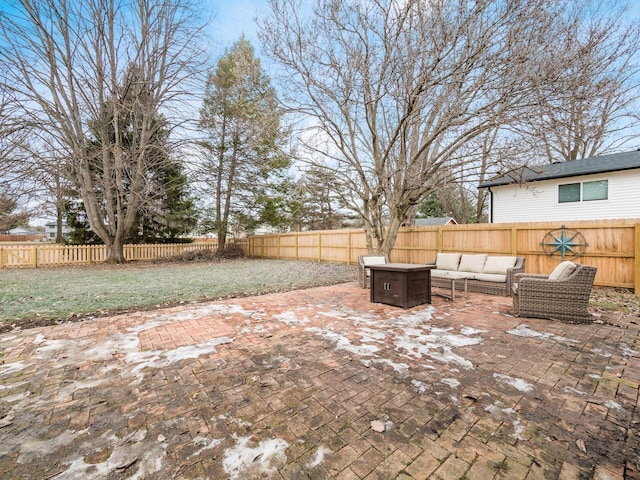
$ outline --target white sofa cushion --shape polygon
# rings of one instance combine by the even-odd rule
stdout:
[[[563,280],[569,277],[576,269],[576,265],[572,262],[568,261],[564,261],[559,264],[551,273],[548,278],[550,280]]]
[[[449,274],[449,278],[460,279],[466,278],[468,279],[472,279],[476,278],[476,274],[472,272],[465,272],[460,271],[456,272],[452,272]]]
[[[487,254],[462,254],[458,268],[458,272],[463,272],[482,273],[487,258]]]
[[[470,279],[474,279],[476,274],[471,272],[460,272],[456,271],[444,270],[433,269],[431,272],[431,278],[442,278],[461,279],[465,278]]]
[[[458,270],[458,267],[461,255],[460,253],[437,253],[436,260],[436,270],[446,270],[453,271]]]
[[[446,270],[434,269],[432,270],[431,271],[431,277],[448,277],[451,272],[450,270]]]
[[[499,274],[481,273],[477,273],[476,272],[475,277],[476,280],[485,281],[489,282],[502,283],[506,282],[506,274]]]
[[[485,264],[483,268],[482,273],[491,274],[497,274],[506,275],[508,269],[514,267],[518,258],[514,256],[489,256],[486,260]]]

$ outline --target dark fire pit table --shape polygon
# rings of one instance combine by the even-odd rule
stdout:
[[[370,265],[370,302],[381,303],[407,308],[426,303],[431,303],[431,270],[435,266],[429,265],[398,263],[390,263],[378,265]]]

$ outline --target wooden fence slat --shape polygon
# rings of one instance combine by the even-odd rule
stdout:
[[[62,266],[97,263],[106,260],[106,249],[103,245],[89,246],[49,245],[40,245],[27,244],[21,245],[0,246],[0,269],[13,268],[34,268],[48,266]],[[217,249],[217,242],[198,242],[189,244],[145,245],[124,245],[124,251],[126,260],[147,260],[181,254],[187,251],[210,249]]]
[[[598,267],[595,285],[635,288],[636,294],[640,294],[640,219],[622,219],[609,221],[592,221],[498,224],[478,224],[426,227],[402,227],[390,256],[392,262],[413,263],[431,263],[438,252],[484,253],[496,255],[513,255],[526,257],[526,271],[532,273],[549,273],[562,258],[548,256],[541,248],[541,240],[547,232],[560,228],[563,222],[567,228],[576,229],[582,233],[589,244],[585,254],[576,261]],[[287,249],[280,234],[257,235],[249,237],[250,255],[256,257],[311,260],[317,261],[350,263],[351,259],[367,252],[364,230],[351,230],[299,232],[286,234],[288,238],[295,235],[294,248]]]

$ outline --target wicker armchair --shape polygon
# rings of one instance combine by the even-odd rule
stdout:
[[[517,316],[522,317],[549,318],[569,323],[591,323],[593,319],[587,309],[596,271],[595,267],[567,262],[562,262],[550,276],[526,274],[516,274],[515,279],[513,301],[513,305]],[[561,274],[555,274],[560,269],[567,264],[571,264],[574,268],[571,273]]]
[[[370,269],[366,267],[373,265],[378,265],[385,264],[389,263],[388,256],[384,255],[359,255],[358,259],[359,261],[358,277],[359,283],[362,288],[370,288]]]

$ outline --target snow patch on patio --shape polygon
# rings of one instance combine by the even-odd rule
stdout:
[[[634,350],[624,343],[621,343],[619,346],[622,351],[622,356],[634,357],[638,356],[640,352]]]
[[[413,379],[411,382],[412,384],[416,389],[419,394],[423,394],[431,388],[431,386],[425,382]]]
[[[584,392],[577,389],[573,387],[566,386],[563,390],[564,392],[573,394],[579,396],[585,396],[588,394]]]
[[[175,312],[168,312],[159,314],[155,317],[160,320],[161,320],[164,325],[168,321],[179,321],[192,320],[217,315],[226,316],[241,315],[247,317],[254,317],[259,312],[252,310],[245,310],[244,307],[238,304],[209,304],[202,306],[195,306],[186,310],[182,310]]]
[[[155,473],[162,471],[163,467],[163,460],[166,455],[167,444],[146,439],[146,430],[138,430],[124,438],[119,438],[115,435],[111,435],[107,438],[103,437],[113,448],[110,455],[104,462],[94,463],[86,463],[83,456],[72,461],[67,470],[52,478],[69,480],[102,479],[113,478],[125,470],[129,473],[129,468],[133,474],[126,479],[139,480],[146,478]],[[83,445],[88,449],[96,450],[92,445]]]
[[[607,400],[604,405],[608,408],[611,409],[623,410],[622,406],[621,404],[617,402],[612,400]]]
[[[473,363],[460,355],[453,352],[453,348],[475,345],[479,344],[482,339],[451,333],[452,328],[445,328],[447,329],[424,326],[422,328],[416,329],[406,328],[404,333],[396,336],[394,342],[397,350],[404,352],[405,356],[419,359],[426,358],[442,363],[452,363],[467,369],[474,369]]]
[[[512,377],[504,374],[494,373],[493,376],[496,381],[506,384],[522,392],[531,392],[532,388],[531,384],[522,379]]]
[[[198,456],[203,452],[214,448],[220,444],[225,440],[223,439],[216,439],[210,440],[204,437],[196,437],[193,441],[194,446],[201,446],[201,448],[189,456],[192,457]]]
[[[17,362],[5,363],[0,365],[0,375],[6,375],[4,374],[10,375],[21,371],[29,367],[24,361],[15,361]]]
[[[309,322],[308,316],[301,319],[296,316],[295,312],[290,311],[286,311],[279,314],[274,315],[274,319],[289,326],[304,324],[310,323]]]
[[[130,370],[141,382],[144,376],[141,371],[147,368],[162,368],[181,360],[194,359],[207,354],[215,353],[217,346],[234,342],[230,337],[218,337],[206,342],[194,345],[189,345],[178,347],[172,350],[140,351],[131,351],[127,353],[126,358],[127,363],[135,366]]]
[[[361,342],[367,343],[368,342],[383,342],[386,338],[386,332],[375,329],[369,328],[362,328],[355,331],[361,338]]]
[[[487,406],[484,410],[490,413],[497,419],[504,422],[509,422],[513,425],[514,433],[510,436],[512,436],[519,440],[527,440],[521,436],[525,429],[517,412],[517,411],[512,408],[502,408],[501,402],[496,402],[498,403]]]
[[[460,381],[454,378],[445,378],[441,380],[440,379],[440,383],[444,384],[450,387],[451,388],[456,388],[460,386]]]
[[[460,333],[463,335],[470,336],[478,335],[487,331],[466,326],[460,329]]]
[[[19,449],[20,453],[16,462],[23,464],[30,462],[36,457],[40,457],[48,455],[71,444],[76,438],[87,433],[88,429],[79,431],[71,430],[66,430],[59,435],[53,438],[44,440],[36,439],[27,435],[19,436]],[[1,454],[5,448],[0,448]],[[9,439],[5,438],[5,442]]]
[[[379,348],[373,345],[355,345],[345,336],[330,330],[324,329],[317,327],[311,327],[306,329],[306,331],[313,333],[334,343],[337,350],[345,350],[352,353],[363,356],[371,356],[378,352]]]
[[[552,340],[560,342],[575,343],[581,343],[580,341],[549,333],[539,332],[529,328],[528,324],[520,324],[515,328],[507,331],[507,333],[513,335],[523,337],[540,338]]]
[[[484,331],[464,326],[459,333],[453,333],[453,328],[440,328],[429,325],[434,311],[433,306],[413,312],[403,313],[390,318],[368,313],[363,316],[350,311],[349,321],[358,328],[349,334],[359,336],[357,345],[347,334],[338,332],[336,326],[322,328],[310,327],[305,330],[333,342],[337,350],[345,350],[364,357],[378,357],[374,360],[362,361],[369,366],[375,363],[389,365],[404,376],[408,373],[408,365],[383,357],[383,349],[371,344],[389,344],[403,357],[415,359],[428,359],[442,363],[452,363],[466,369],[474,368],[473,363],[453,351],[452,349],[479,344],[481,340],[478,335]],[[421,365],[425,368],[432,368],[427,365]]]
[[[405,363],[400,363],[394,362],[389,359],[375,359],[373,360],[362,360],[362,363],[366,365],[366,366],[370,366],[374,364],[381,365],[386,365],[391,367],[395,371],[404,377],[408,375],[409,369],[409,365]]]
[[[283,466],[286,462],[285,450],[290,446],[287,442],[281,439],[271,439],[258,442],[254,441],[251,437],[238,437],[234,433],[233,437],[237,442],[235,446],[225,450],[223,461],[223,468],[226,473],[230,475],[230,480],[249,478],[263,478],[268,475],[274,474],[279,467]]]
[[[122,369],[122,376],[134,375],[140,382],[143,377],[142,371],[146,368],[162,368],[181,360],[193,359],[216,352],[216,346],[230,343],[234,340],[226,336],[214,338],[208,341],[193,345],[181,346],[173,349],[140,351],[138,332],[145,330],[156,324],[156,320],[128,329],[130,333],[115,333],[105,338],[97,344],[92,338],[68,339],[61,340],[55,339],[47,339],[43,336],[36,337],[38,346],[33,355],[33,359],[55,359],[58,366],[77,365],[88,362],[105,362],[112,361],[116,358],[124,358],[128,368],[124,368],[116,364],[104,367],[103,374],[110,369]],[[96,380],[90,386],[94,387],[110,380],[106,375],[100,380]],[[80,382],[78,388],[89,388]]]
[[[312,469],[318,466],[323,463],[326,455],[333,453],[333,451],[323,446],[319,446],[317,450],[313,460],[306,464],[306,469]]]

